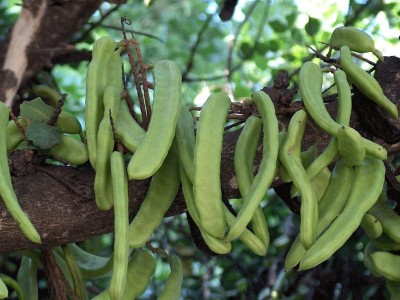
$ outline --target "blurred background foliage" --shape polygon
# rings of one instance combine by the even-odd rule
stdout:
[[[253,91],[272,84],[273,78],[280,69],[288,71],[291,77],[292,87],[296,86],[296,74],[303,61],[313,59],[313,55],[307,44],[322,51],[327,47],[320,42],[328,42],[330,34],[334,28],[344,24],[359,27],[371,34],[385,56],[398,54],[399,25],[400,5],[398,1],[371,0],[367,1],[305,0],[266,0],[238,1],[233,17],[227,21],[222,21],[218,14],[223,1],[205,0],[187,1],[138,1],[130,0],[123,4],[111,4],[105,1],[86,25],[75,35],[73,43],[77,49],[91,51],[95,39],[107,34],[118,40],[122,39],[120,18],[124,16],[133,21],[126,29],[132,32],[140,44],[145,62],[151,64],[163,59],[173,59],[180,67],[184,79],[183,97],[187,105],[201,106],[213,90],[225,90],[235,102],[250,96]],[[262,204],[270,228],[271,244],[266,257],[258,257],[239,243],[234,243],[233,250],[229,255],[214,257],[197,250],[192,241],[185,215],[166,218],[151,239],[152,245],[178,254],[182,260],[185,272],[182,299],[388,299],[383,280],[371,276],[362,264],[362,251],[367,241],[362,231],[357,231],[346,245],[327,262],[307,272],[284,271],[283,262],[287,251],[298,230],[299,218],[292,213],[271,189]],[[61,91],[68,94],[67,109],[77,114],[84,124],[85,76],[88,60],[71,64],[55,65],[50,71]],[[5,39],[21,8],[21,1],[5,1],[0,6],[0,42]],[[141,299],[155,299],[162,287],[169,272],[168,263],[157,255],[157,269],[150,286]],[[79,244],[89,251],[106,256],[112,252],[112,234],[107,234]],[[1,271],[12,275],[16,273],[19,265],[20,253],[9,253],[0,257]],[[105,287],[107,283],[106,279],[86,282],[92,296]],[[46,299],[45,282],[41,282],[42,299]],[[132,84],[129,89],[134,96]],[[375,59],[367,54],[366,58]]]

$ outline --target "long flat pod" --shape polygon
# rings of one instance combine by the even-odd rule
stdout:
[[[400,243],[400,231],[399,233],[400,225],[400,216],[390,207],[387,201],[386,196],[383,192],[376,204],[372,207],[369,213],[379,220],[381,223],[384,231],[394,242]]]
[[[73,243],[68,245],[69,248],[73,254],[76,262],[81,270],[82,274],[84,278],[95,279],[103,276],[112,270],[113,262],[113,254],[108,257],[104,257],[95,255],[84,250],[77,245]]]
[[[147,288],[150,282],[151,278],[154,273],[156,268],[156,264],[154,259],[152,255],[147,251],[143,249],[139,249],[132,254],[128,264],[125,288],[122,291],[122,296],[117,299],[125,300],[129,300],[136,299],[142,295]],[[113,299],[110,294],[110,290],[106,289],[91,300],[111,300]]]
[[[130,248],[135,248],[143,246],[148,240],[153,232],[162,222],[165,214],[170,207],[178,191],[180,183],[179,162],[175,145],[172,145],[169,152],[162,165],[153,176],[146,196],[140,207],[138,212],[132,221],[129,226],[129,244]]]
[[[261,91],[259,91],[254,93],[253,100],[257,106],[259,112],[262,118],[263,124],[263,153],[258,172],[253,181],[248,191],[243,200],[243,206],[239,212],[236,221],[231,227],[227,237],[228,240],[232,240],[236,238],[242,233],[253,216],[255,211],[271,184],[275,176],[279,149],[279,134],[278,121],[275,112],[275,108],[273,102],[267,94]]]
[[[194,127],[194,123],[192,115],[188,109],[183,105],[182,105],[176,129],[175,138],[175,142],[180,160],[184,168],[186,173],[189,177],[189,178],[193,183],[194,167],[193,159],[194,155],[194,151],[196,140]]]
[[[335,165],[330,178],[328,186],[324,194],[318,204],[318,235],[322,233],[326,228],[335,219],[342,209],[347,199],[351,189],[353,180],[353,168],[347,167],[341,159],[338,159]],[[306,251],[300,240],[300,235],[298,235],[293,242],[285,259],[285,270],[289,270],[296,266],[304,255]]]
[[[182,264],[178,256],[173,254],[168,254],[168,260],[170,267],[171,272],[166,282],[162,291],[157,299],[160,300],[179,300],[181,292],[181,288],[183,279],[183,271]]]
[[[152,113],[152,117],[149,124],[148,130],[142,142],[131,159],[128,165],[128,175],[129,179],[144,179],[153,175],[160,167],[168,152],[173,140],[176,126],[181,107],[181,95],[182,83],[181,74],[178,67],[173,61],[168,60],[164,60],[159,62],[155,65],[153,70],[154,78],[154,97]]]
[[[330,39],[330,48],[328,57],[329,58],[332,47],[340,48],[344,45],[348,46],[352,50],[361,53],[372,52],[379,60],[384,61],[384,58],[382,54],[379,50],[375,48],[374,42],[371,36],[370,36],[365,32],[357,28],[348,26],[340,26],[335,29],[332,33]]]
[[[221,189],[220,171],[222,147],[224,128],[231,103],[229,97],[224,93],[217,93],[210,96],[202,107],[199,120],[196,138],[196,143],[194,157],[194,166],[195,172],[193,185],[195,205],[198,212],[199,218],[203,229],[211,235],[217,237],[222,238],[225,234],[226,222],[223,210],[222,194]]]
[[[7,128],[6,137],[7,151],[11,151],[17,148],[18,146],[24,139],[23,135],[19,128],[14,120],[10,120],[8,123]],[[19,124],[26,130],[28,127],[28,122],[25,118],[19,117],[18,120]]]
[[[123,102],[120,103],[116,118],[114,119],[115,125],[115,135],[126,148],[133,153],[134,153],[141,143],[144,137],[146,132],[134,119],[131,115],[127,104],[125,100],[120,100]]]
[[[17,299],[21,300],[25,300],[25,299],[22,288],[18,281],[17,281],[13,278],[5,274],[1,273],[0,274],[0,280],[3,284],[0,285],[1,290],[0,291],[3,295],[5,291],[4,290],[5,285],[9,286],[17,295]]]
[[[112,207],[113,203],[112,195],[111,178],[111,170],[110,160],[114,147],[114,139],[111,126],[110,119],[105,117],[101,122],[99,126],[98,133],[98,138],[97,140],[98,144],[96,164],[96,170],[94,184],[95,198],[97,207],[102,210],[108,210]]]
[[[21,286],[24,295],[26,299],[33,300],[38,300],[38,289],[37,270],[37,266],[35,262],[30,258],[24,255],[23,255],[21,259],[20,267],[17,274],[17,280]]]
[[[352,189],[343,210],[330,226],[307,251],[301,260],[299,269],[304,270],[309,269],[321,263],[326,260],[341,247],[349,239],[352,234],[360,225],[364,214],[375,204],[382,191],[385,178],[385,167],[382,161],[367,156],[362,164],[354,167],[354,176]]]
[[[63,161],[68,162],[73,165],[82,165],[88,161],[88,152],[87,145],[81,141],[69,135],[62,134],[61,137],[60,142],[48,149],[47,154],[52,156]]]
[[[299,88],[302,99],[307,111],[316,123],[325,131],[332,136],[337,136],[337,132],[341,128],[341,124],[334,121],[328,112],[323,101],[321,89],[322,87],[322,73],[319,66],[309,61],[302,65],[299,76]],[[378,159],[387,159],[387,152],[383,147],[367,139],[363,138],[362,139],[365,149],[368,155]],[[338,117],[346,119],[346,114],[348,110],[348,106],[341,112],[339,111]],[[392,112],[397,114],[397,107],[387,99],[386,104],[391,103]],[[348,78],[353,79],[348,72],[344,69]],[[376,80],[362,69],[360,70],[364,72],[370,77],[376,81]],[[377,85],[376,89],[381,89],[378,83],[376,82]],[[357,68],[360,68],[352,62]],[[342,91],[338,90],[341,95]]]
[[[265,256],[267,251],[268,244],[264,242],[251,231],[249,229],[245,228],[245,230],[239,235],[238,239],[244,243],[251,251],[257,255],[261,256]],[[236,218],[229,210],[227,207],[224,207],[224,210],[228,226],[232,226],[236,219]]]
[[[75,260],[75,258],[72,251],[70,250],[69,245],[66,245],[62,247],[63,253],[63,257],[67,265],[71,275],[73,281],[74,291],[78,298],[79,299],[87,299],[87,293],[84,279],[81,271],[78,265]]]
[[[110,296],[114,299],[119,299],[122,297],[127,275],[127,271],[129,259],[128,227],[129,225],[129,209],[128,182],[124,158],[122,152],[114,151],[111,156],[111,175],[114,209],[114,246],[113,269],[109,290]]]
[[[338,143],[338,151],[344,162],[350,167],[361,164],[365,157],[366,153],[365,147],[363,142],[362,137],[359,132],[351,127],[346,126],[342,126],[338,131],[337,137]]]
[[[247,119],[236,143],[234,155],[234,164],[236,177],[241,195],[243,196],[247,194],[254,179],[253,169],[254,165],[254,160],[260,139],[262,122],[260,118],[253,115]],[[252,225],[255,235],[260,238],[266,247],[268,246],[270,241],[267,223],[262,209],[259,204],[254,213],[252,219]]]
[[[341,70],[337,70],[334,74],[334,78],[338,93],[338,106],[337,111],[336,122],[341,125],[349,126],[352,108],[351,91],[350,85],[347,80],[346,74]],[[338,153],[337,146],[338,148],[338,143],[337,138],[333,137],[325,149],[306,169],[308,177],[312,180],[325,168],[335,159]]]
[[[386,279],[398,282],[400,281],[400,256],[389,252],[383,251],[377,251],[370,254],[371,263],[374,268],[378,274],[380,274],[386,278]]]
[[[224,239],[220,239],[212,236],[202,229],[197,210],[194,201],[193,191],[194,171],[194,151],[196,142],[196,138],[194,134],[194,125],[192,117],[189,111],[182,106],[179,120],[177,126],[175,137],[175,143],[177,147],[179,158],[179,165],[180,177],[182,185],[182,189],[187,209],[191,217],[198,228],[204,241],[211,251],[218,254],[225,254],[231,251],[232,244]]]
[[[325,131],[332,136],[336,136],[336,131],[340,128],[340,124],[336,123],[332,118],[328,112],[325,106],[322,96],[322,85],[323,79],[322,72],[319,66],[312,62],[308,61],[303,64],[300,70],[299,77],[299,90],[302,97],[302,100],[307,111],[316,123]]]
[[[351,53],[348,46],[342,46],[340,49],[340,64],[343,70],[346,74],[351,80],[358,89],[367,97],[381,107],[387,112],[394,118],[398,118],[398,110],[396,105],[386,97],[380,85],[375,78],[365,71],[352,61]]]
[[[93,168],[96,168],[97,142],[97,134],[99,125],[103,117],[103,109],[104,111],[102,100],[104,90],[107,83],[107,73],[108,63],[117,45],[117,44],[112,38],[105,36],[100,38],[95,42],[92,53],[92,59],[88,67],[86,77],[86,97],[85,106],[86,136],[90,162]]]
[[[349,126],[352,109],[351,88],[348,82],[347,77],[344,71],[340,70],[336,70],[334,73],[334,79],[337,89],[338,95],[337,100],[338,98],[338,106],[337,111],[336,122],[342,125]]]
[[[36,243],[41,243],[41,239],[39,234],[21,207],[13,188],[8,162],[7,149],[7,140],[6,135],[7,129],[7,125],[9,121],[9,110],[3,102],[0,102],[0,195],[8,211],[17,223],[19,227],[28,239]]]
[[[230,252],[232,245],[224,239],[214,237],[206,232],[202,227],[194,201],[193,191],[193,187],[192,183],[190,179],[194,177],[194,173],[190,176],[186,174],[182,161],[180,161],[180,166],[179,168],[182,185],[182,189],[184,196],[185,202],[189,213],[196,225],[199,229],[202,237],[204,241],[211,251],[218,254],[225,254]],[[194,169],[193,167],[189,169]]]
[[[383,233],[383,230],[382,223],[376,218],[371,214],[367,213],[365,213],[362,220],[361,225],[361,226],[367,235],[370,239],[375,239],[381,237]]]
[[[300,155],[301,147],[301,141],[304,134],[306,123],[307,113],[303,110],[298,110],[293,116],[288,127],[287,135],[280,148],[279,153],[279,159],[290,175],[294,183],[300,192],[301,198],[301,207],[300,214],[301,218],[300,229],[300,236],[302,244],[305,248],[309,248],[314,242],[317,236],[318,206],[317,199],[310,181],[302,164]]]
[[[128,271],[125,288],[123,292],[122,300],[130,300],[135,299],[143,294],[146,289],[150,283],[151,277],[154,273],[156,268],[156,264],[154,258],[150,253],[142,249],[140,249],[133,253],[129,261],[128,267]]]

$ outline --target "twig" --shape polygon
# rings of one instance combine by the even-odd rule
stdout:
[[[247,23],[253,11],[257,5],[260,1],[256,0],[251,5],[248,10],[244,20],[239,25],[234,35],[235,37],[232,43],[229,48],[227,60],[228,79],[230,79],[232,73],[233,55],[233,51],[237,43],[240,32],[245,24]]]
[[[17,127],[22,134],[24,138],[25,141],[28,141],[26,135],[25,129],[21,124],[18,119],[13,113],[11,110],[10,113],[11,118],[15,123]]]
[[[75,44],[84,40],[92,31],[92,30],[98,26],[100,26],[103,21],[113,12],[117,10],[120,6],[122,4],[117,4],[106,12],[107,13],[102,14],[100,20],[94,23],[87,23],[90,25],[88,29],[75,41],[72,43]]]
[[[329,64],[334,64],[336,66],[338,62],[338,60],[337,59],[329,58],[321,53],[320,51],[311,47],[310,45],[306,44],[306,48],[307,46],[313,53],[314,51],[315,57],[316,57]]]
[[[67,290],[72,299],[77,299],[76,295],[69,283],[64,274],[61,270],[56,261],[55,256],[52,249],[42,249],[41,251],[44,264],[44,270],[48,283],[48,287],[51,299],[67,299]]]
[[[150,242],[146,242],[146,246],[154,253],[156,253],[162,255],[164,257],[168,257],[168,253],[164,250],[160,248],[153,247]]]
[[[221,79],[228,77],[228,73],[225,74],[217,75],[216,75],[208,77],[201,77],[193,78],[187,77],[182,81],[189,82],[206,81],[213,81]]]
[[[239,114],[233,113],[235,114],[230,114],[228,115],[228,119],[233,119],[242,120],[246,119],[246,116],[242,115],[244,114]]]
[[[149,33],[138,31],[130,29],[127,29],[126,32],[129,33],[137,35],[145,36],[158,41],[164,44],[165,44],[165,41],[159,37],[156,36]],[[102,24],[98,26],[109,29],[118,30],[119,32],[120,28],[116,26],[108,25],[106,25]]]
[[[47,124],[52,126],[55,125],[61,112],[62,106],[64,105],[66,98],[69,95],[65,93],[63,93],[58,101],[51,117]]]
[[[148,90],[149,84],[147,80],[147,67],[144,63],[143,58],[139,45],[137,41],[132,34],[132,42],[134,46],[138,59],[140,69],[142,77],[143,89],[146,108],[147,116],[148,119],[151,120],[151,107],[150,103],[149,92]]]
[[[357,20],[358,17],[362,12],[364,10],[374,1],[372,0],[368,0],[365,4],[359,7],[359,8],[352,17],[347,19],[344,23],[345,27],[346,26],[352,25],[355,20]],[[314,53],[302,59],[302,62],[305,62],[310,60],[315,57],[315,53]],[[292,72],[289,76],[289,80],[290,79],[297,74],[300,70],[300,68],[297,68],[296,70]],[[322,49],[318,50],[321,52],[324,50],[328,48],[329,47],[325,45]]]
[[[238,121],[225,127],[224,130],[225,131],[240,125],[241,124],[245,122],[245,119],[242,119]]]
[[[186,65],[186,69],[183,73],[182,76],[182,80],[185,81],[189,72],[190,72],[193,67],[195,55],[199,46],[204,33],[208,27],[212,19],[212,15],[208,15],[206,20],[204,21],[203,25],[197,35],[197,38],[190,50],[190,56],[188,61]]]
[[[123,36],[123,40],[128,56],[131,67],[131,71],[134,78],[134,80],[139,100],[139,104],[142,116],[143,124],[143,126],[146,130],[149,122],[146,111],[145,104],[142,92],[140,85],[139,76],[136,67],[135,59],[130,48],[130,43],[126,37],[125,24],[131,24],[131,21],[129,20],[125,17],[121,17],[121,24]]]
[[[346,19],[344,23],[344,26],[348,26],[352,24],[353,24],[354,21],[358,19],[358,18],[365,9],[375,1],[373,0],[368,0],[364,5],[360,6],[359,7],[354,13],[353,16],[347,19],[348,15],[347,14]],[[350,1],[349,4],[349,10],[351,6],[351,5]],[[379,14],[377,13],[379,12],[375,12],[375,15]]]
[[[367,59],[361,55],[357,54],[358,53],[351,52],[351,54],[352,56],[364,61],[370,64],[371,65],[375,66],[377,64]],[[337,60],[328,58],[327,57],[322,55],[319,51],[315,50],[308,45],[307,45],[312,51],[316,52],[316,57],[319,58],[321,58],[317,55],[320,55],[326,59],[331,60],[334,62],[335,60],[337,63]],[[322,42],[318,42],[325,45],[330,46],[330,44],[328,43]],[[340,49],[336,47],[332,47],[332,49],[339,51],[340,51]]]
[[[130,113],[134,120],[139,123],[139,122],[133,107],[133,100],[130,94],[129,93],[127,86],[127,78],[124,74],[123,80],[123,83],[124,89],[122,93],[123,98],[124,96],[125,102],[126,102]],[[124,71],[122,72],[124,73]]]

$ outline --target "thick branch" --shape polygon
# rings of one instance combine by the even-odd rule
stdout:
[[[42,0],[34,5],[31,3],[25,3],[19,16],[18,20],[12,30],[10,42],[3,66],[3,70],[8,84],[2,88],[4,88],[5,103],[8,107],[12,106],[14,97],[20,85],[25,72],[28,66],[28,52],[26,51],[28,47],[33,41],[36,35],[36,33],[44,16],[46,5],[46,0]]]
[[[42,245],[33,244],[26,239],[6,209],[3,203],[0,203],[0,252],[14,251],[29,248],[47,247],[85,240],[90,238],[113,230],[113,211],[101,211],[96,208],[93,189],[94,171],[89,165],[78,168],[45,165],[37,168],[36,173],[19,177],[13,177],[13,185],[21,205],[42,237]],[[233,153],[240,130],[225,134],[223,149],[221,177],[223,193],[227,198],[235,198],[239,197],[233,164]],[[145,196],[148,188],[149,180],[139,181],[131,180],[129,185],[130,205],[130,217],[133,218]],[[179,192],[167,215],[176,215],[185,212],[183,195]],[[308,136],[304,141],[303,147],[306,148],[320,136],[320,132],[315,132],[309,127]],[[321,148],[328,142],[328,136],[319,140]],[[260,152],[256,158],[255,164],[257,169],[261,158]],[[281,122],[287,123],[290,116],[281,116]],[[280,184],[278,178],[274,184]]]
[[[90,238],[113,230],[113,211],[101,211],[96,208],[93,189],[94,171],[90,166],[75,168],[44,165],[38,168],[36,173],[20,177],[13,177],[13,185],[22,207],[38,230],[42,238],[43,245],[35,245],[26,239],[2,203],[0,203],[0,252],[13,251],[30,248],[47,247],[85,240]],[[286,127],[293,113],[303,105],[297,102],[290,104],[294,92],[288,89],[288,74],[281,71],[279,76],[275,79],[274,86],[264,89],[275,103],[276,111],[282,128]],[[235,131],[226,134],[224,138],[221,169],[221,180],[223,193],[228,198],[235,198],[240,197],[234,172],[233,157],[236,141],[241,131]],[[381,62],[377,66],[377,77],[389,97],[397,104],[400,99],[400,91],[398,83],[399,60],[391,57],[381,66]],[[143,181],[130,181],[129,189],[130,201],[130,217],[133,218],[145,196],[147,191],[149,180]],[[316,143],[321,151],[331,138],[311,121],[308,124],[302,144],[302,149],[307,149],[311,144]],[[357,116],[362,112],[358,111],[352,114],[351,126],[360,131],[363,135],[368,137],[373,136]],[[175,215],[183,213],[185,209],[183,195],[179,193],[167,215]],[[327,108],[332,116],[336,116],[337,105],[334,96],[332,101],[328,101]],[[255,161],[255,168],[257,169],[261,158],[261,143]],[[278,186],[282,184],[277,177],[272,186]],[[381,120],[382,124],[382,130],[387,131],[389,127]]]

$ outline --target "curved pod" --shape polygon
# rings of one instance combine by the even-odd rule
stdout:
[[[194,177],[193,188],[195,205],[197,210],[200,221],[204,230],[211,235],[218,238],[222,238],[225,234],[226,224],[223,209],[220,174],[221,158],[223,137],[226,120],[231,104],[229,97],[224,93],[217,93],[210,96],[202,107],[198,124],[194,157]]]
[[[9,110],[3,102],[0,102],[0,195],[8,211],[17,223],[19,227],[28,239],[36,243],[41,243],[41,239],[39,234],[21,207],[19,203],[13,187],[8,163],[7,148],[7,140],[6,136],[7,130],[7,125],[9,121]]]
[[[298,110],[293,116],[288,127],[287,135],[279,150],[279,159],[289,173],[292,179],[294,184],[299,190],[301,197],[301,206],[300,213],[301,217],[300,230],[300,238],[303,245],[306,249],[310,248],[317,236],[318,206],[317,198],[311,185],[311,183],[303,166],[301,160],[300,151],[301,153],[301,141],[304,134],[306,123],[307,113],[303,110]]]
[[[349,239],[352,234],[360,225],[364,215],[376,202],[382,191],[385,178],[385,167],[382,161],[367,156],[362,163],[354,168],[354,177],[352,189],[347,200],[347,202],[342,211],[328,229],[323,233],[306,253],[300,261],[300,270],[304,270],[309,269],[321,263],[326,260],[341,247]]]
[[[275,177],[277,166],[279,147],[279,134],[278,121],[275,112],[274,104],[268,95],[262,91],[258,91],[253,94],[253,100],[257,107],[263,122],[263,146],[262,159],[260,163],[259,169],[248,191],[243,200],[243,206],[239,212],[235,222],[231,227],[227,237],[228,240],[232,240],[238,237],[244,230],[252,218],[260,202],[265,195]]]
[[[173,61],[168,60],[164,60],[159,62],[155,65],[153,70],[154,78],[154,97],[152,113],[152,117],[149,124],[148,130],[141,144],[132,157],[128,165],[128,175],[129,179],[144,179],[153,175],[160,167],[168,152],[173,140],[175,133],[175,129],[181,107],[181,89],[182,85],[181,78],[181,74],[178,67]]]

